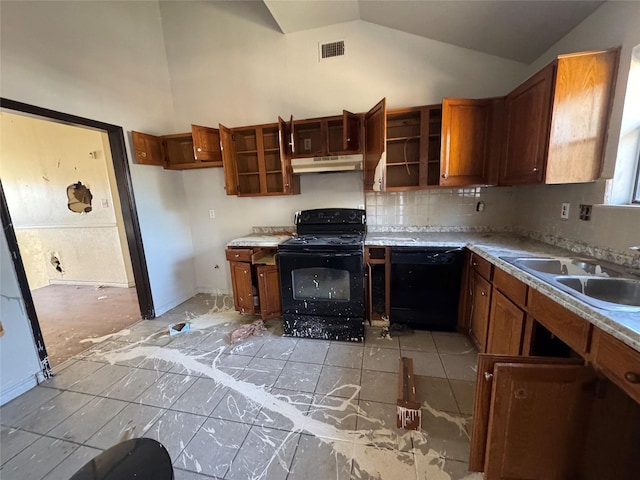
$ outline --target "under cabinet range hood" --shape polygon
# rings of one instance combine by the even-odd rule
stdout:
[[[293,158],[291,161],[292,169],[294,174],[346,171],[362,170],[363,166],[363,154],[351,154],[349,155],[342,155],[300,158]]]

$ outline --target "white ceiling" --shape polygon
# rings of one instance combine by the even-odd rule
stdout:
[[[530,64],[601,5],[604,1],[556,0],[536,1],[442,0],[263,0],[282,32],[286,34],[354,20],[362,20],[439,41]]]

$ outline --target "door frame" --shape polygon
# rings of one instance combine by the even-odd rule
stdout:
[[[34,116],[61,123],[105,131],[108,136],[123,220],[141,315],[143,319],[156,318],[143,244],[133,190],[132,180],[127,156],[123,129],[119,126],[48,109],[0,97],[0,109]],[[12,258],[20,289],[32,330],[41,366],[43,377],[48,378],[51,374],[51,368],[23,263],[1,181],[0,182],[0,212],[3,228]]]

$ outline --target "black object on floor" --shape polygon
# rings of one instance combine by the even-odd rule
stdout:
[[[126,479],[147,480],[174,480],[174,475],[170,455],[162,444],[150,438],[136,438],[121,442],[105,451],[86,464],[72,476],[70,480],[122,480]]]

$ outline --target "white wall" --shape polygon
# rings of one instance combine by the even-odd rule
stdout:
[[[178,130],[185,131],[194,123],[212,126],[222,123],[230,127],[275,122],[278,116],[300,118],[339,114],[343,108],[356,112],[366,111],[386,96],[388,108],[440,103],[444,96],[487,97],[506,94],[525,73],[525,65],[359,21],[287,35],[280,34],[263,2],[161,2],[161,8]],[[302,175],[301,195],[286,197],[241,198],[225,196],[223,175],[220,169],[184,172],[183,176],[191,218],[198,286],[201,291],[231,291],[230,276],[224,254],[224,244],[235,237],[249,233],[251,226],[292,226],[293,212],[300,209],[338,206],[357,207],[365,203],[360,174]],[[347,56],[318,62],[318,42],[345,39]],[[207,212],[215,208],[216,218],[211,221]]]
[[[0,405],[4,404],[36,385],[36,376],[40,371],[40,366],[28,318],[26,313],[15,273],[12,267],[12,261],[5,236],[0,235],[0,263],[2,267],[0,274],[0,318],[5,333],[0,337]]]
[[[603,205],[608,187],[603,180],[591,184],[552,186],[533,186],[516,188],[516,227],[585,244],[629,254],[628,246],[640,244],[640,206],[615,206]],[[640,2],[607,2],[531,65],[528,73],[536,71],[554,58],[557,54],[622,46],[621,56],[606,150],[603,178],[611,178],[617,166],[622,175],[616,178],[616,191],[626,190],[626,202],[629,198],[632,166],[637,162],[638,134],[629,132],[633,127],[621,128],[622,123],[633,124],[633,118],[637,129],[638,105],[625,101],[634,47],[640,44]],[[589,223],[577,219],[579,203],[594,204],[592,219]],[[571,203],[570,220],[561,221],[559,212],[563,202]],[[636,145],[628,146],[629,134],[634,135]],[[626,182],[626,187],[621,186],[619,181]]]
[[[2,71],[0,78],[0,93],[3,97],[122,126],[125,131],[136,130],[157,134],[175,132],[173,105],[159,7],[157,2],[52,2],[0,2],[1,35],[0,56]],[[196,291],[189,217],[181,172],[164,171],[160,168],[130,164],[131,172],[156,313],[160,314],[189,297]]]

